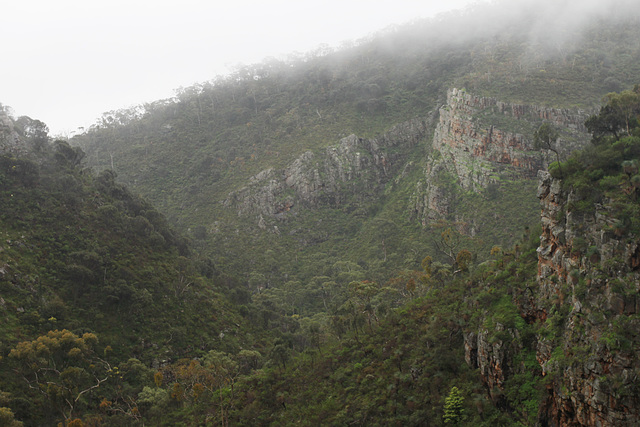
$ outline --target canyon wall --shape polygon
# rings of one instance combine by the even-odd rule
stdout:
[[[536,334],[533,349],[538,367],[535,371],[544,387],[544,393],[538,417],[541,426],[636,426],[640,416],[640,362],[636,346],[640,325],[640,238],[620,226],[620,211],[614,207],[617,203],[604,197],[593,206],[580,205],[583,197],[543,170],[538,175],[542,230],[537,255],[536,289],[514,293],[512,297],[521,318],[534,328]],[[524,375],[526,368],[522,361],[526,352],[517,327],[507,328],[497,322],[495,328],[466,332],[464,342],[467,363],[478,370],[495,405],[505,408],[505,383],[514,375]]]
[[[640,361],[633,346],[640,328],[640,270],[640,239],[619,227],[619,212],[614,207],[614,203],[606,198],[584,213],[574,208],[581,199],[575,192],[564,188],[561,180],[555,179],[547,172],[540,172],[538,196],[541,201],[542,234],[538,254],[538,278],[539,290],[537,305],[540,310],[540,322],[552,317],[552,324],[560,326],[539,337],[537,356],[543,375],[554,377],[548,388],[549,395],[542,415],[552,425],[598,425],[633,426],[640,420]]]
[[[425,225],[437,219],[446,218],[454,212],[450,209],[452,193],[445,188],[451,181],[464,191],[482,192],[492,185],[499,186],[501,181],[515,179],[535,179],[538,170],[546,168],[556,157],[551,151],[538,149],[534,146],[533,133],[544,122],[549,122],[559,130],[561,136],[554,147],[562,159],[589,140],[584,124],[588,114],[580,110],[561,109],[503,102],[493,98],[481,97],[470,94],[463,89],[454,89],[448,91],[446,104],[439,109],[439,120],[434,133],[432,146],[433,150],[427,162],[424,177],[417,185],[412,208],[416,217]]]
[[[409,151],[418,144],[423,143],[428,134],[430,118],[418,118],[399,124],[377,138],[362,138],[352,135],[342,139],[336,144],[319,153],[308,151],[282,170],[270,169],[264,170],[252,177],[247,185],[239,190],[231,193],[225,201],[225,205],[236,210],[239,215],[255,215],[263,218],[270,217],[282,218],[301,206],[308,208],[320,205],[340,206],[347,197],[372,197],[382,190],[385,183],[394,178],[406,167]]]

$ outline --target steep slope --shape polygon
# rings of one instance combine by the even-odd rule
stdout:
[[[505,323],[498,315],[485,313],[483,328],[465,335],[466,359],[471,366],[478,368],[494,404],[510,411],[518,411],[513,404],[514,387],[530,387],[532,400],[525,408],[543,425],[595,426],[600,425],[634,426],[640,416],[637,386],[640,363],[638,359],[638,325],[637,286],[638,244],[637,229],[615,232],[620,215],[620,199],[608,196],[588,208],[576,209],[576,203],[585,196],[579,196],[573,187],[545,172],[541,172],[538,194],[542,210],[542,233],[538,250],[537,283],[528,282],[524,290],[513,295],[514,309],[530,326]],[[527,385],[519,381],[528,376]]]
[[[273,162],[236,156],[218,171],[213,156],[190,160],[208,151],[200,125],[221,130],[206,119],[198,96],[206,96],[215,108],[214,92],[203,91],[158,109],[165,115],[148,115],[94,131],[88,137],[113,142],[91,146],[96,159],[104,149],[115,167],[125,153],[138,152],[145,182],[170,183],[183,208],[207,220],[191,231],[200,249],[216,254],[221,267],[241,274],[248,287],[236,287],[228,275],[213,281],[215,270],[207,258],[189,259],[190,246],[151,205],[128,191],[109,168],[95,175],[81,167],[83,152],[60,140],[51,145],[41,124],[30,119],[3,118],[0,161],[2,248],[0,255],[0,332],[1,420],[8,418],[5,406],[30,425],[45,425],[82,416],[86,424],[130,425],[135,424],[369,424],[440,425],[449,420],[466,425],[633,425],[638,418],[638,269],[640,265],[640,137],[640,88],[609,97],[607,105],[585,123],[594,143],[578,154],[568,154],[586,140],[581,109],[551,107],[450,89],[446,98],[432,97],[429,104],[444,103],[438,110],[428,108],[407,121],[386,118],[371,135],[310,139]],[[535,149],[532,136],[542,123],[551,123],[559,133],[558,157]],[[355,105],[374,127],[378,102]],[[163,157],[177,140],[200,150]],[[230,133],[249,127],[241,111],[222,120],[243,122]],[[307,132],[294,114],[288,124],[297,137]],[[223,278],[238,308],[222,295]],[[542,206],[542,232],[522,226],[538,222]],[[183,184],[200,180],[211,193]],[[231,135],[223,132],[224,148],[233,147]],[[199,112],[173,121],[178,111]],[[147,124],[155,141],[143,141]],[[287,149],[287,137],[272,144]],[[116,151],[133,140],[131,151]],[[315,113],[321,122],[328,116],[318,109]],[[245,140],[237,149],[254,149]],[[260,109],[256,95],[251,106]]]
[[[543,122],[551,123],[561,131],[561,137],[554,144],[561,158],[566,158],[569,153],[583,145],[588,138],[584,124],[587,115],[584,111],[551,108],[534,105],[512,104],[492,98],[478,97],[464,90],[452,89],[448,91],[447,103],[439,109],[439,121],[435,129],[432,146],[433,152],[428,156],[424,180],[418,181],[414,211],[418,219],[424,224],[444,218],[464,221],[465,211],[455,207],[455,194],[440,183],[450,178],[462,192],[485,193],[490,187],[494,193],[500,188],[500,183],[517,180],[531,180],[535,178],[537,171],[549,165],[550,151],[535,147],[532,135]],[[513,192],[509,197],[518,197]]]
[[[565,23],[566,35],[538,34],[547,15],[533,7],[528,15],[502,13],[490,6],[438,21],[421,22],[387,32],[340,52],[318,52],[301,61],[283,62],[274,60],[244,68],[232,76],[183,89],[172,99],[106,114],[101,122],[71,142],[83,146],[91,166],[114,169],[121,180],[148,197],[174,224],[194,237],[225,271],[249,279],[252,272],[267,277],[270,284],[308,279],[323,272],[302,271],[301,261],[310,269],[315,255],[344,257],[378,274],[405,263],[404,252],[436,254],[431,226],[444,219],[469,240],[474,252],[482,254],[495,245],[511,245],[537,203],[530,190],[535,188],[535,172],[553,160],[551,153],[536,153],[531,135],[543,123],[555,124],[561,133],[561,157],[585,139],[581,122],[607,91],[629,85],[638,68],[637,19],[634,14],[585,18],[580,27]],[[478,17],[490,17],[494,25],[486,29]],[[417,268],[421,258],[416,255],[406,266]],[[464,25],[479,31],[461,31]],[[279,272],[266,264],[277,264]]]
[[[0,309],[0,407],[10,407],[15,417],[29,425],[51,425],[84,414],[98,414],[101,398],[114,404],[103,416],[116,415],[111,425],[136,418],[132,409],[137,395],[148,382],[153,368],[181,358],[201,355],[212,349],[233,353],[253,342],[247,338],[249,327],[212,279],[214,272],[210,260],[190,256],[188,242],[168,226],[164,218],[147,202],[116,182],[110,170],[95,176],[79,165],[84,153],[62,141],[53,142],[31,138],[32,120],[23,117],[16,121],[2,114],[4,145],[0,149]],[[119,366],[126,385],[124,394],[112,369]]]
[[[429,127],[426,120],[415,119],[411,121],[397,125],[377,138],[365,139],[354,135],[341,139],[337,145],[330,147],[318,156],[311,151],[307,151],[282,171],[264,170],[250,179],[250,185],[230,194],[224,205],[235,207],[239,215],[255,214],[269,217],[287,212],[301,203],[301,209],[311,209],[319,205],[338,206],[353,195],[362,198],[377,195],[390,180],[397,177],[401,168],[406,168],[408,161],[408,153],[419,143],[424,143]]]
[[[634,425],[640,417],[637,381],[640,370],[638,356],[638,314],[640,310],[638,296],[640,276],[637,270],[640,265],[639,240],[635,231],[620,228],[621,215],[625,215],[619,204],[636,202],[606,197],[596,204],[593,211],[582,212],[574,206],[582,197],[570,189],[563,189],[562,181],[543,173],[541,177],[539,196],[541,200],[543,227],[539,252],[540,318],[565,326],[542,336],[538,346],[538,358],[544,375],[555,376],[546,409],[550,422],[554,424],[597,425]]]
[[[637,125],[640,112],[640,97],[638,86],[622,95],[609,94],[607,105],[586,123],[594,135],[593,144],[564,162],[552,166],[549,172],[540,172],[538,194],[540,200],[542,231],[539,244],[536,283],[529,283],[525,291],[512,297],[521,317],[529,326],[528,338],[524,339],[525,326],[510,325],[497,321],[484,323],[483,328],[466,336],[467,361],[480,369],[495,404],[509,407],[508,395],[513,380],[525,375],[528,369],[534,369],[533,383],[544,384],[545,392],[540,396],[539,420],[544,425],[572,425],[581,426],[602,425],[631,426],[637,424],[639,407],[637,382],[640,366],[638,358],[638,282],[639,250],[638,195],[640,143]],[[621,110],[614,107],[624,97],[629,109]],[[496,332],[503,334],[492,342],[485,337]],[[487,313],[486,318],[497,318]]]
[[[594,144],[539,173],[537,196],[540,204],[540,231],[528,232],[511,250],[494,249],[491,259],[470,269],[454,270],[425,258],[423,271],[395,278],[385,288],[367,280],[351,282],[348,302],[332,315],[330,328],[317,330],[315,339],[331,342],[331,334],[338,338],[333,345],[307,350],[294,359],[283,357],[262,373],[239,380],[236,394],[228,402],[228,417],[238,424],[356,424],[400,422],[404,425],[442,425],[453,419],[460,425],[629,426],[637,425],[639,359],[638,312],[640,196],[640,87],[620,95],[610,95],[608,104],[586,122]],[[382,302],[397,292],[420,296],[397,310],[381,311]],[[628,100],[628,110],[613,109],[622,100]],[[452,408],[452,395],[457,397],[457,409]]]

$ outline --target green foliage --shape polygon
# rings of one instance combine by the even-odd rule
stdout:
[[[506,425],[509,421],[534,419],[540,397],[540,374],[531,363],[530,356],[510,381],[510,388],[521,391],[508,396],[510,408],[527,408],[501,415],[483,396],[483,387],[476,373],[464,363],[463,332],[466,328],[478,328],[472,313],[479,293],[487,288],[495,287],[491,297],[495,302],[496,321],[503,322],[508,327],[516,327],[526,348],[526,355],[535,354],[532,329],[518,314],[518,309],[509,296],[501,297],[508,288],[513,295],[527,292],[521,283],[533,281],[536,269],[535,247],[535,242],[526,242],[518,259],[522,264],[502,261],[502,265],[509,265],[508,272],[494,271],[495,279],[487,279],[484,271],[471,269],[470,275],[455,280],[450,276],[441,278],[443,286],[431,287],[426,284],[425,297],[386,311],[379,311],[379,295],[387,291],[374,281],[354,281],[349,284],[348,300],[334,313],[333,322],[344,320],[344,329],[325,336],[324,345],[318,347],[311,340],[301,346],[297,334],[284,334],[272,344],[268,362],[259,370],[238,378],[222,403],[225,409],[217,412],[216,421],[228,416],[230,423],[275,423],[346,424],[372,420],[382,424],[400,421],[409,425],[420,425],[432,419],[459,421],[461,416],[471,425],[481,425],[481,418]],[[406,283],[412,279],[420,283],[431,283],[432,275],[446,267],[427,260],[424,264],[427,268],[418,277],[405,273],[389,283],[390,288],[407,292]],[[460,406],[451,401],[447,410],[444,405],[447,395],[442,390],[451,390],[454,382],[460,393],[474,398],[459,400]],[[303,328],[307,335],[321,333],[323,325]],[[357,268],[349,263],[340,263],[335,267],[346,271]],[[507,252],[504,257],[513,261],[513,254]]]
[[[9,353],[9,357],[17,362],[18,370],[31,389],[41,390],[46,397],[51,412],[63,415],[65,420],[71,419],[77,410],[80,399],[86,393],[90,393],[109,379],[110,365],[96,356],[95,352],[98,341],[94,334],[86,333],[80,337],[67,330],[49,332],[33,341],[26,341],[18,343],[14,349]]]
[[[284,61],[272,59],[238,69],[231,75],[179,90],[174,98],[107,113],[86,133],[70,141],[86,150],[89,164],[101,170],[117,170],[120,179],[144,195],[175,224],[198,240],[198,248],[214,258],[219,269],[246,282],[252,273],[264,275],[267,284],[301,281],[326,274],[312,268],[315,254],[322,253],[361,264],[373,280],[388,279],[400,263],[408,261],[407,268],[418,268],[414,255],[432,251],[432,239],[410,215],[415,206],[415,184],[426,165],[424,160],[430,148],[428,137],[407,146],[399,144],[386,148],[384,177],[367,175],[368,167],[362,168],[362,175],[342,185],[338,196],[318,187],[319,201],[307,206],[304,200],[296,200],[292,208],[274,217],[262,215],[267,228],[258,228],[259,214],[240,219],[229,201],[230,193],[240,191],[260,172],[271,169],[277,174],[307,151],[318,155],[350,133],[365,138],[379,137],[396,125],[417,117],[431,124],[431,113],[441,106],[450,87],[466,87],[475,94],[498,97],[502,100],[549,106],[579,106],[589,110],[613,86],[631,84],[630,77],[638,74],[637,25],[590,25],[560,53],[529,44],[524,31],[501,33],[493,37],[480,37],[463,44],[451,42],[437,32],[432,22],[418,22],[335,52],[322,50],[301,58]],[[464,193],[451,205],[453,218],[464,210],[464,219],[474,218],[476,207],[482,214],[478,240],[489,246],[468,248],[474,254],[486,254],[492,245],[511,245],[523,219],[520,211],[537,208],[535,194],[522,189],[512,204],[510,197],[518,183],[492,184],[490,193],[495,195],[496,185],[502,190],[496,200],[480,200]],[[482,124],[531,136],[541,122],[488,110]],[[501,219],[494,210],[496,204],[509,207]],[[269,249],[278,255],[269,263],[264,254]],[[368,165],[382,160],[366,157]],[[612,55],[612,44],[620,54]]]
[[[544,398],[544,386],[540,366],[536,358],[536,354],[534,349],[527,349],[516,357],[516,361],[521,363],[520,368],[505,384],[506,396],[512,407],[518,412],[522,414],[522,418],[529,423],[535,423],[538,418],[539,410]]]
[[[444,413],[443,418],[445,424],[459,425],[464,419],[464,410],[463,406],[464,402],[464,398],[457,387],[453,386],[450,391],[449,395],[445,398]]]
[[[533,133],[535,148],[545,149],[555,151],[556,149],[555,145],[559,136],[559,131],[546,121]]]
[[[15,419],[14,413],[12,412],[10,408],[4,407],[0,407],[0,425],[8,427],[22,427],[23,423]]]
[[[640,231],[637,222],[633,220],[639,209],[637,203],[638,189],[636,176],[640,159],[640,139],[632,135],[636,132],[637,121],[635,115],[640,114],[640,90],[637,85],[633,91],[624,91],[620,94],[610,93],[603,99],[606,103],[597,115],[592,116],[586,123],[593,136],[593,146],[575,153],[565,162],[556,162],[550,166],[550,173],[556,178],[564,178],[563,185],[573,190],[576,197],[568,206],[571,211],[580,214],[591,212],[594,204],[602,202],[605,198],[616,204],[617,218],[612,222],[611,231],[615,236],[622,236],[628,233]]]
[[[159,409],[163,408],[167,404],[169,400],[169,396],[166,390],[159,388],[153,388],[145,385],[143,389],[138,396],[138,403],[141,405],[148,405],[155,406]]]
[[[200,267],[191,258],[189,245],[148,202],[133,194],[124,186],[115,182],[115,175],[107,170],[96,176],[81,167],[82,151],[57,141],[54,145],[44,144],[38,147],[37,160],[0,157],[2,180],[0,218],[2,241],[0,252],[0,315],[3,320],[0,329],[0,382],[12,392],[12,399],[0,405],[11,409],[16,418],[30,425],[52,425],[63,419],[71,420],[77,414],[92,414],[113,425],[123,425],[141,418],[135,402],[144,385],[150,382],[147,366],[160,358],[195,357],[215,348],[236,351],[248,328],[242,318],[216,288],[209,268],[209,277],[199,275]],[[104,347],[98,349],[90,338],[97,335]],[[229,332],[226,338],[219,337],[222,330]]]

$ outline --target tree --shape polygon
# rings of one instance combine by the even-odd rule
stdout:
[[[446,256],[453,270],[453,275],[461,272],[468,271],[472,259],[472,255],[470,251],[466,249],[462,249],[458,251],[458,249],[462,243],[461,235],[452,228],[447,226],[441,233],[440,240],[434,240],[434,243],[439,252]],[[422,263],[422,265],[429,277],[433,272],[431,270],[435,265],[425,258]]]
[[[432,269],[431,266],[433,261],[431,256],[427,256],[422,260],[421,264],[421,268],[422,266],[424,272],[427,280],[431,275],[432,273]]]
[[[95,334],[85,333],[81,337],[65,329],[50,331],[46,334],[32,341],[19,342],[10,352],[9,357],[17,362],[16,373],[20,374],[30,389],[47,398],[51,406],[67,420],[72,419],[74,412],[83,397],[99,387],[109,379],[112,370],[109,364],[97,356],[95,350],[99,341]]]
[[[640,90],[638,85],[632,90],[628,90],[618,93],[609,93],[605,98],[606,102],[618,116],[623,125],[623,129],[627,135],[630,135],[632,126],[633,126],[637,115],[640,111]]]
[[[592,142],[596,145],[600,144],[606,136],[613,136],[616,141],[619,137],[619,133],[623,125],[621,118],[616,114],[615,110],[608,105],[601,106],[601,108],[599,113],[588,118],[585,122],[585,126],[592,135]]]
[[[464,410],[463,406],[464,402],[464,398],[461,394],[460,390],[455,386],[453,386],[450,391],[449,395],[445,398],[444,413],[443,418],[445,424],[451,424],[456,425],[464,420],[463,413],[464,415]]]
[[[429,278],[426,271],[402,270],[396,277],[389,279],[389,285],[396,290],[397,293],[404,299],[411,299],[423,293],[425,289],[423,285],[425,285]],[[428,265],[425,263],[425,267],[429,270],[428,274],[431,275],[430,267],[432,262],[428,261]],[[429,257],[422,261],[425,262]]]
[[[230,398],[233,399],[234,391],[234,384],[241,371],[239,364],[226,353],[214,350],[210,350],[203,360],[203,364],[211,374],[213,378],[213,385],[218,387],[218,392],[220,411],[220,416],[222,421],[222,425],[228,425],[228,420],[225,411],[227,392],[230,391]]]
[[[558,151],[556,147],[559,134],[557,130],[552,125],[545,121],[534,133],[534,146],[539,149],[549,150],[555,153],[558,166],[560,163],[560,156]],[[562,173],[560,170],[560,174],[562,177]]]
[[[243,374],[248,374],[253,370],[258,369],[262,356],[258,351],[252,350],[243,349],[238,353],[237,357],[239,364],[240,372]]]
[[[14,415],[10,408],[4,407],[0,407],[0,425],[8,427],[22,427],[23,423],[19,421],[15,420]]]
[[[221,389],[228,385],[233,393],[233,386],[240,373],[240,365],[226,353],[220,351],[212,350],[206,354],[203,360],[203,365],[213,376],[218,387]],[[256,357],[256,355],[252,353],[251,357]]]
[[[170,397],[168,392],[164,389],[158,387],[154,388],[148,386],[144,386],[142,391],[138,394],[138,398],[137,403],[143,408],[148,408],[150,412],[155,413],[161,413],[162,411],[170,401]]]
[[[456,257],[457,249],[460,246],[461,242],[460,234],[450,227],[446,227],[441,233],[440,236],[440,240],[434,240],[434,244],[439,252],[447,257],[451,265],[454,265],[456,261]]]
[[[25,137],[28,142],[30,142],[36,151],[40,152],[49,141],[48,131],[49,132],[48,126],[40,120],[33,119],[27,116],[21,116],[16,120],[15,124],[20,133]]]
[[[633,90],[629,90],[618,93],[608,93],[602,101],[606,103],[601,108],[598,114],[590,117],[585,123],[586,128],[592,135],[592,142],[597,145],[602,143],[607,136],[613,136],[614,140],[619,140],[624,131],[628,136],[637,121],[637,116],[640,112],[640,86],[636,85]]]
[[[283,370],[286,369],[286,364],[290,357],[290,349],[282,342],[278,342],[282,340],[277,340],[276,343],[272,349],[270,355],[272,360],[276,362],[282,366]]]
[[[194,284],[193,277],[195,275],[195,271],[193,263],[187,258],[183,256],[179,256],[177,259],[177,264],[176,269],[177,277],[173,284],[174,294],[176,298],[181,298],[186,291]]]
[[[378,321],[375,304],[373,303],[373,299],[380,290],[380,287],[374,282],[367,280],[361,281],[354,281],[349,284],[350,298],[353,302],[353,307],[357,313],[362,313],[366,314],[369,329],[372,330],[372,320]]]
[[[470,251],[466,249],[461,249],[456,256],[456,263],[458,270],[456,271],[461,271],[465,272],[469,270],[470,264],[472,259],[472,255]]]
[[[69,167],[73,168],[77,167],[81,163],[85,156],[84,151],[79,147],[72,147],[65,141],[61,140],[57,140],[54,142],[55,146],[55,158],[59,165],[65,167]]]

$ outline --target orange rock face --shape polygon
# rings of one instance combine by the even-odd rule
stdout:
[[[570,188],[564,188],[561,181],[554,179],[546,172],[539,172],[538,196],[540,200],[542,232],[538,249],[538,291],[514,297],[524,319],[529,324],[538,323],[540,332],[536,344],[536,359],[546,380],[546,393],[538,414],[539,426],[638,426],[640,418],[640,359],[638,349],[640,322],[640,273],[637,266],[640,249],[640,236],[627,235],[617,236],[609,226],[616,221],[616,211],[606,198],[595,205],[593,211],[579,214],[571,211],[569,202],[576,199]],[[499,323],[495,328],[504,337],[509,335],[514,339],[487,340],[488,330],[466,333],[464,339],[467,364],[478,369],[493,401],[499,407],[508,409],[508,402],[504,402],[504,385],[514,373],[520,373],[522,368],[515,363],[519,351],[517,329],[505,330]]]
[[[538,195],[541,202],[542,233],[538,250],[538,274],[539,292],[537,304],[544,318],[563,309],[568,313],[560,331],[554,340],[540,338],[537,357],[544,374],[555,372],[554,381],[548,385],[548,398],[541,414],[547,425],[596,426],[636,426],[640,419],[640,396],[634,391],[640,368],[640,361],[632,343],[622,345],[627,333],[614,325],[624,324],[633,330],[639,327],[636,297],[629,297],[629,291],[637,295],[640,278],[635,267],[639,245],[637,236],[617,236],[607,230],[616,215],[605,199],[592,212],[579,216],[569,210],[568,203],[575,196],[547,173],[541,171]],[[577,252],[574,243],[579,237],[595,250],[596,255]],[[562,348],[562,360],[557,359],[557,350],[552,356],[553,348]],[[568,364],[558,373],[558,363]]]

